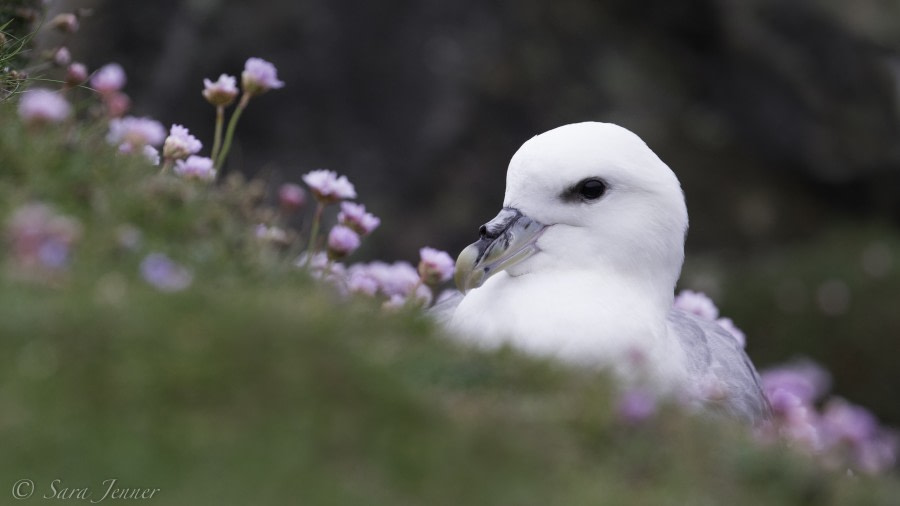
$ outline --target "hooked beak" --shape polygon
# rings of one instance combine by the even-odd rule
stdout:
[[[515,208],[504,208],[495,218],[481,227],[480,232],[481,236],[478,241],[466,247],[460,254],[457,260],[454,279],[459,290],[464,294],[470,290],[479,287],[491,276],[521,262],[530,257],[538,251],[536,242],[546,226],[529,218]]]

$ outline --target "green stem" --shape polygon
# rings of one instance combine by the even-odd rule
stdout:
[[[309,244],[307,246],[307,250],[306,265],[309,265],[313,257],[317,251],[317,247],[316,242],[317,242],[321,219],[325,206],[323,202],[318,202],[311,227],[311,232]]]
[[[230,149],[237,123],[243,111],[246,107],[251,96],[245,93],[241,96],[241,99],[232,115],[227,128],[223,145],[216,161],[215,166],[216,169],[220,169],[224,163]]]
[[[172,166],[174,161],[170,158],[165,158],[163,162],[162,166],[159,172],[160,175],[167,173]]]
[[[222,134],[224,123],[224,106],[220,105],[216,107],[216,120],[214,138],[214,143],[212,149],[211,158],[216,161],[221,147]]]

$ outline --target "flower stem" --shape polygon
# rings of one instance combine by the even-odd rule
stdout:
[[[222,132],[224,124],[224,106],[220,105],[216,107],[216,120],[214,138],[214,142],[211,154],[211,158],[216,161],[221,147],[222,136]]]
[[[243,111],[246,107],[250,99],[250,95],[244,93],[230,119],[226,132],[223,145],[216,161],[215,166],[216,169],[220,169],[224,163],[230,149],[237,123]]]
[[[172,166],[174,161],[170,158],[165,158],[159,172],[160,175],[167,173]]]
[[[307,251],[306,264],[308,265],[311,261],[312,257],[316,254],[317,250],[316,242],[317,242],[321,219],[325,206],[323,202],[318,202],[311,226],[311,232],[309,244],[307,246]]]

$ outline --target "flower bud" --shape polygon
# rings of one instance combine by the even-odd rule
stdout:
[[[454,260],[445,252],[426,247],[420,250],[420,262],[418,268],[418,272],[421,278],[424,283],[431,286],[438,285],[447,281],[453,276],[455,265]]]
[[[355,251],[360,245],[360,239],[358,234],[349,228],[342,225],[335,225],[332,229],[328,237],[328,254],[330,259],[337,259],[345,257]]]
[[[225,74],[221,74],[217,81],[213,82],[208,79],[204,79],[204,88],[202,94],[206,100],[215,106],[226,106],[231,104],[238,95],[239,91],[236,85],[236,78]]]
[[[76,62],[69,65],[66,72],[65,81],[67,85],[73,87],[83,84],[88,79],[88,72],[86,67],[81,63]]]
[[[79,22],[77,16],[72,13],[63,13],[58,15],[50,21],[50,26],[59,31],[65,33],[76,33],[79,27]]]
[[[301,186],[293,183],[284,183],[279,189],[279,201],[282,209],[286,212],[293,212],[299,210],[305,203],[306,197],[305,192]]]

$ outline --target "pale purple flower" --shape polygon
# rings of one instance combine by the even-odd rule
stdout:
[[[151,253],[144,258],[140,265],[140,271],[142,276],[146,281],[157,289],[163,292],[176,292],[181,291],[189,287],[193,280],[193,275],[189,270],[175,262],[165,255],[160,253]]]
[[[107,115],[112,118],[120,118],[131,108],[131,100],[125,93],[119,92],[114,92],[102,95],[103,102],[106,107]]]
[[[830,386],[831,378],[827,371],[809,359],[801,359],[785,365],[762,371],[760,375],[763,389],[770,401],[778,391],[786,391],[797,397],[802,403],[810,405],[826,393]]]
[[[54,63],[59,66],[62,67],[69,65],[71,62],[71,54],[68,48],[64,46],[62,46],[55,51],[52,58]]]
[[[718,318],[719,313],[718,309],[710,298],[703,293],[690,290],[682,290],[674,300],[674,307],[708,320],[714,320]]]
[[[656,400],[654,396],[646,391],[636,388],[632,388],[622,394],[619,399],[616,408],[617,416],[624,422],[632,425],[640,423],[653,416],[656,412]]]
[[[338,221],[343,224],[351,228],[362,236],[368,235],[380,225],[380,219],[372,214],[367,212],[364,205],[350,202],[341,202],[341,211],[338,215]]]
[[[226,106],[232,103],[238,94],[239,91],[236,85],[236,78],[225,74],[221,74],[216,82],[204,78],[204,89],[201,93],[207,101],[216,106]]]
[[[418,268],[418,272],[424,282],[429,285],[437,285],[445,282],[453,276],[455,267],[455,262],[450,255],[443,251],[428,247],[420,248],[420,262]]]
[[[216,171],[213,160],[207,157],[193,155],[184,160],[177,160],[174,170],[175,173],[183,178],[204,181],[213,181],[216,176]]]
[[[371,262],[368,266],[368,270],[371,276],[378,281],[379,287],[381,291],[385,296],[390,297],[397,295],[405,297],[411,293],[416,286],[420,284],[420,279],[417,271],[412,265],[406,262],[396,262],[393,264],[389,264],[382,262]]]
[[[274,226],[267,226],[259,223],[255,229],[255,236],[259,239],[265,242],[271,242],[277,244],[288,244],[289,241],[287,233],[282,228]]]
[[[717,318],[716,322],[721,327],[730,333],[734,337],[741,347],[746,347],[746,336],[743,331],[736,327],[732,319],[725,317]]]
[[[60,13],[50,21],[49,25],[59,31],[65,33],[75,33],[79,27],[79,21],[77,16],[72,13]]]
[[[347,280],[347,288],[349,292],[373,296],[378,292],[379,286],[378,281],[369,272],[364,264],[354,264],[349,270]]]
[[[132,152],[146,145],[157,146],[163,142],[166,136],[165,130],[162,124],[153,119],[128,116],[124,118],[111,120],[109,124],[109,132],[106,140],[111,144],[118,145],[121,152]]]
[[[281,207],[286,211],[292,212],[301,208],[305,203],[306,197],[305,192],[301,186],[294,183],[285,183],[280,186],[278,194]]]
[[[32,89],[24,93],[20,101],[18,109],[19,116],[28,124],[36,125],[50,123],[58,123],[66,119],[71,114],[71,108],[69,104],[60,94],[46,89]]]
[[[88,72],[86,67],[81,63],[76,62],[69,65],[67,68],[65,79],[66,84],[70,86],[76,86],[85,82],[88,77]]]
[[[97,91],[102,94],[107,94],[120,91],[124,86],[126,82],[126,75],[123,68],[118,63],[109,63],[98,70],[91,79],[91,86]]]
[[[180,159],[198,153],[202,148],[202,143],[195,137],[189,133],[189,130],[181,125],[173,124],[171,127],[169,136],[165,140],[163,150],[163,156],[168,159]]]
[[[64,268],[68,262],[70,247],[81,235],[81,224],[74,219],[57,213],[47,205],[39,203],[31,203],[17,208],[8,219],[6,226],[6,233],[13,257],[22,268],[29,269],[58,270]]]
[[[841,398],[833,398],[828,401],[823,411],[820,421],[820,430],[827,443],[831,445],[845,443],[855,446],[860,445],[876,435],[879,427],[876,418],[865,408],[852,404]]]
[[[284,82],[277,79],[277,71],[274,65],[271,63],[259,58],[250,58],[246,61],[244,70],[242,74],[242,83],[245,93],[252,96],[261,94],[271,89],[276,89],[284,86]]]
[[[303,181],[309,186],[316,199],[323,203],[327,204],[334,203],[341,200],[356,198],[356,193],[353,184],[344,176],[338,177],[336,172],[323,169],[319,169],[310,172],[302,176]]]
[[[330,232],[327,240],[328,248],[328,253],[331,258],[342,258],[350,254],[360,246],[360,238],[358,234],[348,227],[341,225],[335,225]]]
[[[160,164],[160,155],[158,150],[154,147],[149,145],[145,145],[142,149],[142,153],[145,157],[152,165],[157,166]]]

